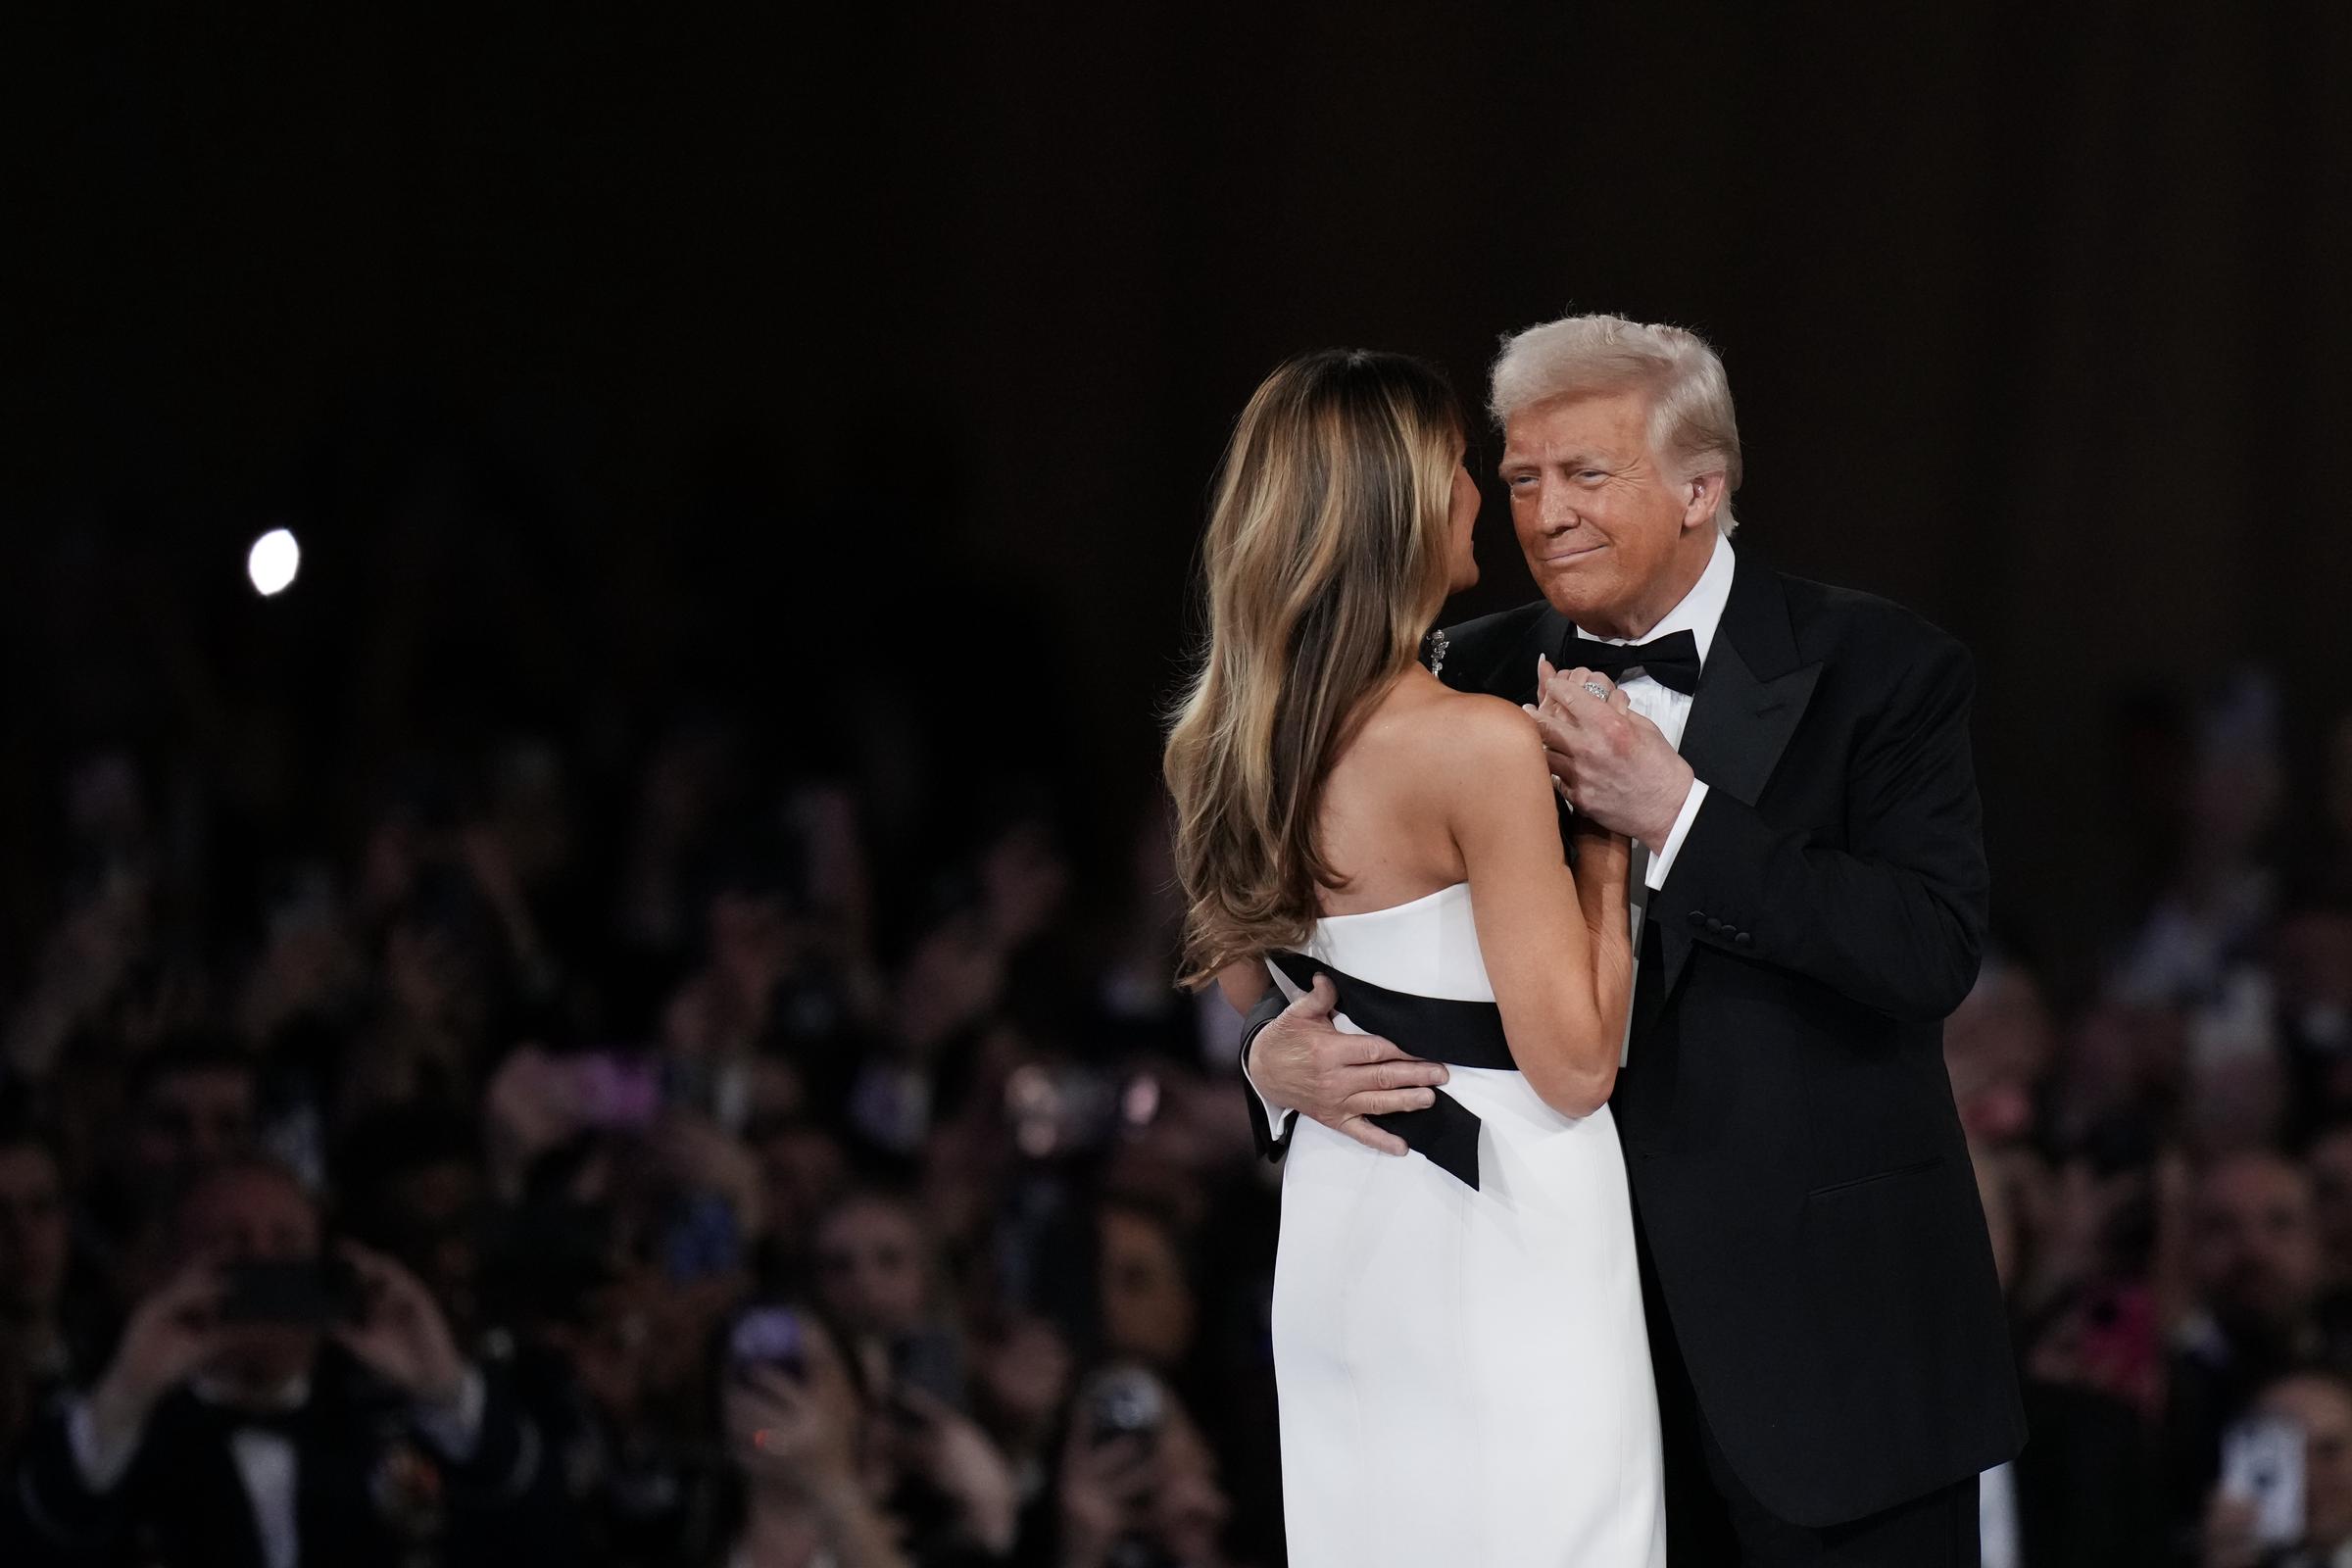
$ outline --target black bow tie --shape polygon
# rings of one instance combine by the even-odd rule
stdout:
[[[1700,680],[1701,664],[1693,632],[1685,629],[1646,643],[1624,645],[1600,642],[1570,633],[1562,648],[1559,664],[1564,669],[1582,665],[1621,683],[1631,670],[1685,694],[1694,696]]]

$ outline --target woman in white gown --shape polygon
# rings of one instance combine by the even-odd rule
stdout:
[[[1244,413],[1225,457],[1204,549],[1210,634],[1202,666],[1166,748],[1187,919],[1187,981],[1215,981],[1246,1010],[1269,985],[1334,987],[1343,1027],[1361,1027],[1449,1066],[1444,1089],[1397,1089],[1380,1122],[1410,1150],[1401,1158],[1301,1119],[1285,1164],[1273,1324],[1290,1560],[1298,1568],[1383,1564],[1661,1568],[1665,1543],[1658,1428],[1625,1169],[1606,1102],[1620,1057],[1631,980],[1624,841],[1580,831],[1573,871],[1563,857],[1551,786],[1532,718],[1506,702],[1446,689],[1416,656],[1447,594],[1476,580],[1470,538],[1479,504],[1458,409],[1435,371],[1400,356],[1334,351],[1295,359],[1266,380]],[[1584,675],[1595,699],[1624,703],[1599,677]]]

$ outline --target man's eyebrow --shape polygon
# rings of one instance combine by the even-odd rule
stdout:
[[[1556,467],[1574,469],[1587,467],[1613,470],[1615,466],[1612,460],[1593,452],[1576,452],[1557,458],[1541,458],[1525,453],[1516,453],[1506,450],[1498,465],[1498,469],[1507,470],[1514,467]]]

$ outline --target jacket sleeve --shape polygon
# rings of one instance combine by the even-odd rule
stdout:
[[[44,1565],[108,1560],[127,1510],[122,1504],[123,1480],[108,1491],[95,1491],[85,1482],[74,1452],[68,1427],[70,1405],[47,1411],[29,1431],[14,1465],[6,1473],[5,1495],[0,1495],[0,1562]]]
[[[485,1368],[486,1394],[476,1441],[463,1458],[454,1458],[444,1471],[450,1507],[447,1562],[570,1563],[588,1558],[587,1520],[571,1493],[561,1456],[550,1448],[546,1432],[503,1367]]]
[[[427,1435],[449,1462],[450,1496],[453,1505],[476,1511],[506,1509],[534,1494],[548,1466],[539,1427],[513,1393],[505,1377],[477,1369],[480,1403],[478,1419],[469,1444],[462,1452],[452,1450],[457,1446]]]
[[[1712,790],[1698,812],[1655,906],[1660,921],[1681,921],[1691,940],[1818,980],[1852,1001],[1900,1020],[1932,1022],[1949,1015],[1975,982],[1983,952],[1988,885],[1968,729],[1974,679],[1969,657],[1957,642],[1940,636],[1916,659],[1856,747],[1848,781],[1846,844],[1831,849],[1810,832],[1788,830],[1723,789]]]
[[[1277,1134],[1269,1107],[1249,1076],[1248,1065],[1250,1049],[1260,1031],[1284,1011],[1288,1002],[1278,990],[1269,990],[1246,1017],[1240,1046],[1241,1085],[1258,1152],[1269,1161],[1279,1161],[1284,1155],[1297,1121],[1297,1111],[1286,1111],[1279,1116],[1280,1130]]]

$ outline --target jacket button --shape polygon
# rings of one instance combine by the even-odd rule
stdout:
[[[1721,919],[1710,917],[1706,923],[1706,928],[1712,934],[1721,934],[1726,928],[1726,924]]]
[[[1707,922],[1708,918],[1702,910],[1693,909],[1689,912],[1688,923],[1694,929],[1703,927]]]
[[[1736,945],[1742,947],[1748,947],[1752,945],[1752,935],[1745,931],[1740,931],[1735,938]]]

